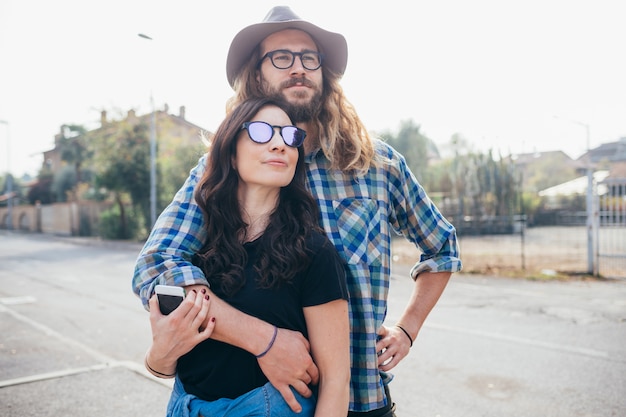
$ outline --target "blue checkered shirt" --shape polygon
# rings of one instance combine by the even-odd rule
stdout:
[[[379,372],[375,347],[378,328],[383,324],[387,309],[387,298],[391,273],[391,233],[400,234],[417,245],[422,253],[420,259],[412,269],[411,274],[414,278],[422,271],[443,272],[458,272],[461,268],[455,229],[440,213],[428,197],[407,166],[403,157],[382,141],[375,141],[379,164],[373,167],[364,175],[358,176],[331,169],[329,162],[319,150],[306,156],[308,186],[320,206],[321,222],[329,238],[347,264],[348,289],[350,293],[351,342],[352,366],[350,411],[368,411],[383,407],[385,403],[383,384],[389,381],[389,375]],[[132,287],[146,305],[155,284],[188,285],[206,282],[203,273],[191,263],[191,256],[200,249],[205,238],[202,212],[194,202],[193,191],[204,170],[205,160],[203,156],[171,203],[160,216],[137,261]]]

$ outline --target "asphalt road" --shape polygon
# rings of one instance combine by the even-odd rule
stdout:
[[[545,282],[456,274],[419,335],[411,353],[395,371],[391,389],[400,417],[581,416],[626,416],[626,281]],[[149,376],[143,369],[142,358],[150,339],[148,316],[130,289],[133,264],[140,245],[0,232],[0,417],[50,416],[163,416],[169,393],[169,384]],[[393,324],[403,308],[411,288],[407,266],[396,265],[391,285],[388,323]]]

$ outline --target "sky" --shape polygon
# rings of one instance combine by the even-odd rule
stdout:
[[[43,161],[41,153],[54,147],[54,138],[63,124],[79,124],[91,128],[98,127],[102,109],[117,117],[134,108],[139,115],[152,111],[150,96],[158,109],[167,104],[172,114],[185,105],[187,120],[205,129],[214,131],[224,116],[224,103],[233,94],[225,75],[226,54],[233,36],[245,26],[260,22],[273,5],[289,5],[299,16],[323,28],[345,35],[349,51],[348,65],[342,81],[343,89],[368,129],[375,132],[397,132],[403,121],[412,120],[446,154],[452,134],[460,134],[474,150],[507,154],[561,150],[576,159],[589,148],[626,137],[626,27],[623,21],[626,9],[621,0],[474,0],[352,1],[330,0],[303,1],[117,0],[0,0],[0,172],[36,175]],[[152,40],[139,37],[139,33],[150,36]]]

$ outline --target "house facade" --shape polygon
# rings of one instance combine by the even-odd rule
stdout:
[[[163,108],[155,110],[156,141],[159,155],[165,157],[172,155],[177,147],[195,146],[200,148],[204,137],[209,139],[213,133],[187,120],[185,116],[185,106],[181,106],[177,114],[170,113],[167,103]],[[93,130],[108,129],[113,129],[123,124],[129,124],[133,125],[141,123],[151,126],[152,112],[137,116],[135,109],[130,109],[122,119],[111,119],[106,110],[101,111],[100,126]],[[61,142],[65,135],[66,125],[62,125],[59,132],[55,136],[54,148],[43,152],[43,159],[42,168],[47,169],[54,174],[64,167],[65,163],[61,157]]]

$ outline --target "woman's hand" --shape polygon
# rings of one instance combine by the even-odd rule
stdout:
[[[157,297],[153,295],[149,301],[150,313],[150,321],[153,339],[152,344],[146,356],[146,361],[149,365],[151,371],[155,371],[162,376],[175,374],[177,359],[189,352],[197,345],[210,337],[215,326],[215,317],[209,318],[210,304],[210,298],[205,291],[190,290],[181,304],[170,315],[163,315],[159,310]]]

